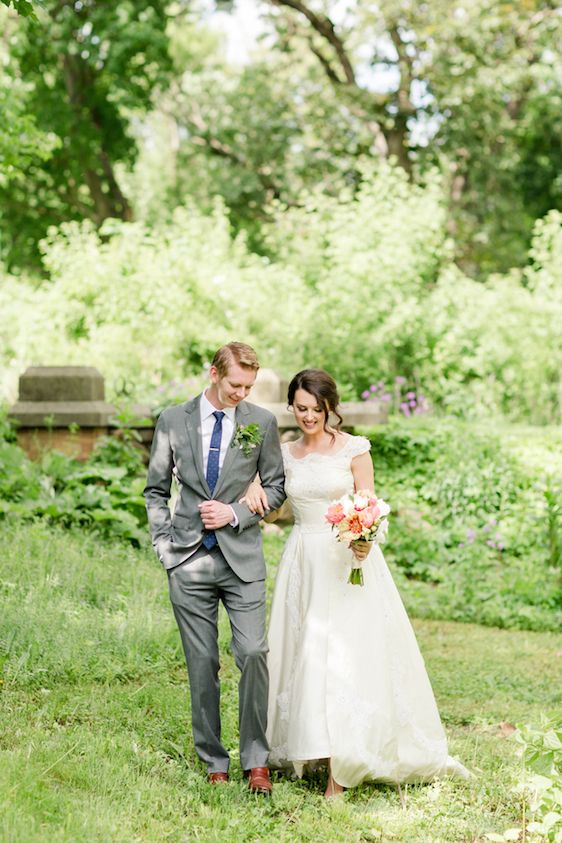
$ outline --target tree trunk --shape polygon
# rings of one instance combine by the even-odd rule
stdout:
[[[79,56],[66,54],[63,58],[63,68],[65,85],[70,104],[76,117],[76,127],[88,119],[94,130],[93,136],[98,138],[98,148],[94,155],[97,161],[83,161],[83,171],[94,207],[93,218],[97,224],[110,217],[128,220],[132,219],[132,208],[120,188],[115,175],[112,163],[102,141],[102,127],[98,118],[88,103],[87,91],[94,81],[90,70]]]

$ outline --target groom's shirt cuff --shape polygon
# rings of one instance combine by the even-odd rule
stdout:
[[[237,516],[236,515],[232,506],[230,506],[230,508],[232,515],[232,519],[229,523],[230,526],[234,528],[238,527],[239,521]]]

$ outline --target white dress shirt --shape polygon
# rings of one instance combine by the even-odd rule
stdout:
[[[206,477],[211,438],[216,421],[214,414],[217,410],[206,397],[205,393],[202,393],[200,401],[201,434],[202,444],[203,466]],[[221,445],[219,457],[219,473],[222,468],[227,451],[234,433],[236,407],[226,407],[221,411],[225,414],[222,420],[222,432]],[[238,520],[234,512],[231,508],[233,518],[230,524],[234,527],[238,525]]]
[[[216,421],[216,417],[212,414],[218,410],[212,405],[203,392],[200,402],[200,410],[202,441],[203,462],[204,472],[206,477],[211,437]],[[222,420],[222,432],[221,445],[219,457],[219,473],[222,468],[227,451],[234,432],[236,408],[227,407],[222,410],[225,414]]]

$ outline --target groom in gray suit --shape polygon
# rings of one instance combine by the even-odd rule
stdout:
[[[193,738],[198,757],[207,765],[208,779],[213,784],[228,781],[229,754],[221,742],[219,667],[217,618],[219,601],[223,602],[230,620],[234,658],[241,673],[239,687],[240,762],[253,792],[267,794],[272,791],[267,764],[268,747],[266,737],[268,682],[265,624],[265,569],[258,515],[253,515],[240,499],[258,472],[271,509],[277,508],[285,499],[283,466],[276,420],[270,412],[245,401],[254,383],[259,366],[255,351],[244,343],[232,342],[217,351],[209,371],[210,385],[202,394],[187,403],[167,408],[159,417],[154,437],[145,493],[153,546],[168,575],[170,596],[185,653],[191,690]],[[173,514],[168,507],[173,476],[179,485],[179,495]]]

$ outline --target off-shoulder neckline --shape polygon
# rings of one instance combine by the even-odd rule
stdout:
[[[339,456],[346,451],[350,443],[357,439],[364,438],[362,437],[350,434],[346,434],[346,440],[343,446],[334,453],[324,453],[312,451],[299,458],[294,456],[291,452],[290,448],[291,442],[287,442],[283,443],[287,454],[294,462],[301,462],[310,457],[335,458]]]

